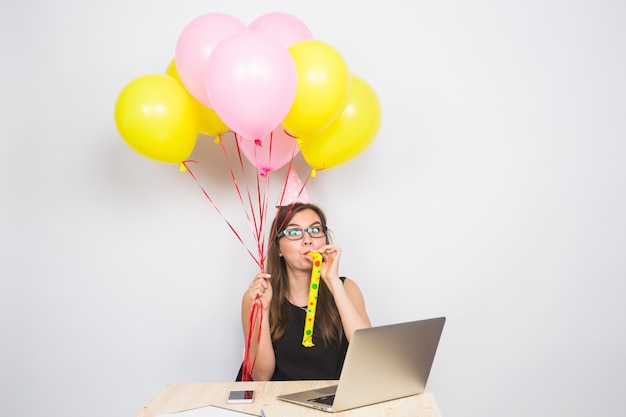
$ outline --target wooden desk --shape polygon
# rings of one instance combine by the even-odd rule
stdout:
[[[154,417],[160,415],[208,405],[214,405],[254,414],[260,415],[260,409],[264,410],[268,417],[327,417],[334,416],[341,417],[357,417],[361,416],[374,417],[442,417],[433,394],[429,387],[423,394],[412,396],[337,413],[329,413],[281,401],[276,399],[277,395],[335,384],[338,381],[275,381],[273,382],[215,382],[193,383],[175,383],[169,384],[138,412],[135,417]],[[255,401],[251,404],[227,404],[226,400],[229,390],[255,389]]]

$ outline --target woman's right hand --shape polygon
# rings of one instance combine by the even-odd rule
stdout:
[[[269,308],[273,293],[271,283],[270,281],[271,275],[265,272],[261,272],[256,275],[254,279],[249,286],[247,293],[253,302],[257,296],[261,299],[263,306],[264,311],[269,309]]]

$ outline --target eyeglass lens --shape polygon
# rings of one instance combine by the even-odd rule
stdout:
[[[286,238],[290,240],[298,240],[303,238],[305,232],[307,232],[311,237],[315,238],[319,238],[325,236],[326,232],[326,226],[313,226],[315,227],[303,228],[293,228],[285,229],[283,233]]]

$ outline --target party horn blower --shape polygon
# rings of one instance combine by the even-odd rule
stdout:
[[[321,273],[322,255],[317,252],[308,252],[308,255],[313,258],[313,263],[311,275],[310,288],[305,321],[303,338],[302,343],[304,347],[310,347],[314,346],[312,339],[317,301]]]

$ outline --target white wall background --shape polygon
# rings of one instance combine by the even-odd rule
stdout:
[[[248,23],[265,12],[284,11],[301,18],[317,38],[337,48],[355,73],[374,86],[383,106],[383,123],[375,142],[355,160],[317,175],[310,183],[309,194],[328,211],[336,242],[344,248],[343,273],[359,281],[375,325],[445,315],[448,320],[430,381],[444,416],[623,416],[626,333],[626,164],[626,3],[606,0],[476,1],[191,1],[111,0],[103,3],[72,0],[1,2],[0,135],[1,202],[0,257],[0,416],[132,416],[168,382],[232,380],[240,363],[243,344],[239,323],[239,299],[257,267],[191,178],[175,166],[153,162],[131,151],[120,138],[113,120],[114,103],[121,89],[134,77],[166,70],[180,32],[191,19],[208,12],[226,12]],[[222,200],[221,210],[232,219],[242,212],[226,176],[203,171],[209,193]],[[200,138],[193,156],[224,170],[223,158],[208,137]]]

